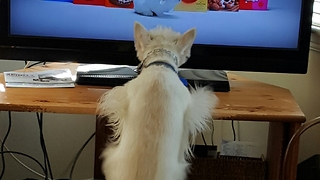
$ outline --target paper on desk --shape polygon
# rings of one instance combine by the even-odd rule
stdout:
[[[71,87],[75,87],[71,72],[69,69],[56,69],[54,70],[50,70],[34,72],[15,72],[17,71],[4,72],[4,75],[6,87],[18,87],[39,88],[52,88]]]

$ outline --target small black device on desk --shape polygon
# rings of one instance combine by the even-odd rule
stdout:
[[[90,65],[80,65],[77,70],[77,76],[76,83],[80,85],[87,85],[108,86],[118,86],[122,85],[131,80],[137,77],[138,73],[136,72],[134,67],[129,66],[107,65],[97,64],[94,64]]]
[[[77,76],[76,83],[80,85],[87,85],[110,86],[120,86],[133,79],[137,77],[138,73],[135,66],[117,65],[90,64],[86,65],[80,65],[77,70]],[[212,86],[213,91],[220,92],[226,92],[230,91],[230,88],[228,80],[227,75],[224,71],[202,70],[186,69],[182,69],[178,72],[180,79],[185,79],[189,85],[193,87],[198,86]]]

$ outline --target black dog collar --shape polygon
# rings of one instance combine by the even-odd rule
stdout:
[[[150,64],[146,65],[145,64],[150,55],[160,53],[164,53],[168,55],[172,58],[176,66],[178,63],[178,59],[176,55],[170,51],[162,48],[158,48],[160,49],[155,49],[148,53],[146,58],[138,65],[137,70],[138,74],[140,74],[143,68],[146,68],[153,65],[159,66],[163,66],[168,68],[172,70],[177,74],[179,73],[175,70],[174,66],[167,62],[159,60],[157,61],[151,62]]]
[[[177,74],[178,73],[172,65],[166,62],[162,61],[155,61],[151,63],[146,66],[145,68],[147,68],[153,65],[159,66],[163,66],[170,69],[176,73]]]

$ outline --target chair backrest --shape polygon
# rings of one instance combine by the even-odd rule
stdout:
[[[290,172],[288,172],[287,168],[289,163],[288,158],[287,158],[290,153],[292,153],[292,149],[294,146],[298,141],[301,135],[307,130],[315,125],[320,124],[320,116],[307,122],[302,125],[294,134],[290,140],[287,147],[284,157],[283,165],[282,170],[282,180],[288,179]]]

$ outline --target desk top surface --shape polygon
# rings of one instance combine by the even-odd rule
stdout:
[[[214,114],[215,119],[239,120],[252,121],[297,122],[305,122],[305,117],[289,90],[275,86],[251,80],[229,73],[228,75],[231,88],[231,92],[215,92],[219,99],[219,103]],[[89,86],[77,85],[75,88],[0,88],[0,111],[40,112],[78,114],[95,114],[98,99],[102,94],[110,89],[110,87]],[[21,71],[33,71],[46,70],[56,68],[70,68],[74,73],[78,64],[53,63],[45,67],[35,67],[23,70]],[[0,74],[0,86],[5,87],[3,74]]]

